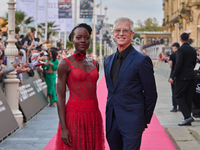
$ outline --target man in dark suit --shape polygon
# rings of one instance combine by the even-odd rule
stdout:
[[[176,53],[179,47],[180,47],[179,43],[175,42],[174,44],[173,42],[172,48],[173,52],[170,56],[168,63],[171,69],[170,76],[171,79],[172,73],[173,73],[176,62]],[[172,96],[172,103],[173,107],[171,111],[170,109],[170,112],[177,112],[177,104],[174,97],[174,84],[171,84]]]
[[[173,84],[174,82],[174,93],[175,99],[184,117],[184,121],[181,123],[177,125],[182,126],[187,126],[192,124],[190,123],[194,121],[194,120],[191,115],[191,111],[193,94],[195,90],[195,75],[194,68],[196,64],[196,52],[194,48],[190,46],[188,42],[189,40],[189,35],[186,33],[182,33],[181,35],[181,39],[182,45],[178,50],[176,54],[176,64],[172,75],[169,81],[169,82]]]
[[[131,44],[131,41],[134,35],[133,28],[133,21],[127,18],[120,18],[115,21],[114,25],[113,36],[117,45],[117,52],[107,57],[104,62],[104,68],[108,92],[106,110],[106,135],[109,146],[111,150],[140,150],[141,140],[142,134],[144,130],[150,122],[155,107],[157,96],[156,87],[155,83],[153,67],[151,59],[147,56],[142,54],[134,49]]]

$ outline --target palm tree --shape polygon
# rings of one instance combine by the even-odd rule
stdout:
[[[26,14],[22,11],[15,11],[15,32],[18,34],[20,30],[20,26],[21,27],[27,26],[34,21],[33,17],[28,17],[26,20]],[[4,20],[4,24],[1,26],[3,27],[7,25],[8,23],[8,13],[6,13],[5,17],[0,17]]]
[[[47,25],[47,40],[49,40],[51,34],[54,35],[56,35],[58,33],[55,28],[59,26],[57,25],[55,25],[55,21],[51,22],[48,22]],[[38,23],[38,27],[43,31],[41,32],[45,33],[45,23],[41,23],[39,25]]]
[[[2,25],[1,23],[0,28],[6,27],[7,23],[8,25],[8,20],[6,18],[2,17],[0,19],[2,19]]]

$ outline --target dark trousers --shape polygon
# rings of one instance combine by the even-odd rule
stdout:
[[[110,150],[140,150],[141,141],[142,133],[143,132],[129,133],[124,133],[120,130],[115,116],[113,116],[112,126],[111,131],[106,133],[106,137],[110,148]]]
[[[191,118],[191,114],[192,104],[193,96],[195,88],[195,80],[175,80],[174,85],[174,89],[175,99],[185,119],[189,118],[190,116]]]
[[[172,98],[172,104],[174,109],[177,109],[177,105],[176,101],[174,97],[174,84],[171,84]]]

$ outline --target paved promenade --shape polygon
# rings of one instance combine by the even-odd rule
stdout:
[[[158,101],[156,106],[155,113],[161,124],[165,129],[173,143],[178,150],[200,150],[200,119],[195,119],[195,121],[191,127],[180,127],[176,124],[181,123],[182,115],[180,112],[175,113],[171,113],[170,110],[172,108],[171,99],[171,90],[170,85],[167,81],[168,79],[156,71],[155,70],[155,74],[158,94]],[[58,120],[57,109],[56,108],[46,107],[29,121],[19,130],[17,131],[0,143],[0,150],[42,150],[52,138],[56,132],[58,124]],[[103,75],[102,69],[100,72],[100,79]],[[67,94],[68,97],[68,91]]]

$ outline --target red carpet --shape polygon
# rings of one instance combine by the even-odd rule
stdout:
[[[151,123],[148,127],[144,132],[142,140],[141,150],[176,150],[172,142],[171,141],[155,115],[154,114]],[[105,126],[105,110],[107,94],[107,90],[105,81],[105,77],[103,77],[100,81],[97,86],[97,95],[99,102],[99,108],[102,114],[103,119],[104,123],[104,128]],[[54,150],[55,145],[56,135],[54,135],[54,136],[46,146],[44,149],[45,150]],[[105,138],[106,143],[105,146],[106,146],[106,150],[109,150],[109,147],[107,142]]]

